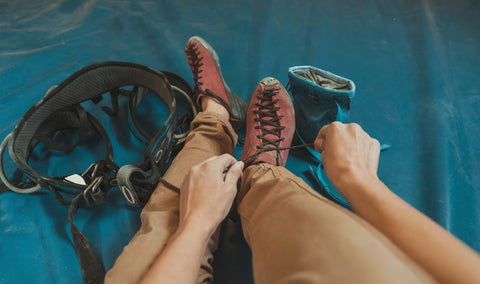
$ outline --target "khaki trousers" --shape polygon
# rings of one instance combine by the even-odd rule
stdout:
[[[239,198],[238,210],[241,218],[244,235],[252,251],[254,279],[256,283],[432,283],[431,278],[378,231],[354,214],[326,199],[310,188],[303,180],[284,168],[262,163],[245,168]],[[146,272],[161,252],[170,236],[174,233],[178,225],[179,195],[160,184],[141,213],[142,224],[140,229],[125,248],[106,277],[105,283],[137,283]],[[213,113],[201,112],[194,120],[184,148],[177,156],[164,176],[167,181],[179,187],[191,167],[211,157],[227,153],[232,154],[237,137],[229,122],[221,119]],[[208,244],[203,258],[198,283],[209,283],[213,282],[212,271],[213,252],[217,249],[219,230]]]

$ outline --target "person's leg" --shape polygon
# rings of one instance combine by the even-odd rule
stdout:
[[[241,189],[238,198],[239,202],[238,211],[241,217],[244,235],[252,251],[255,283],[407,283],[430,282],[431,278],[401,252],[388,240],[371,226],[349,211],[331,202],[314,191],[302,180],[284,168],[288,152],[280,149],[289,149],[295,127],[293,107],[290,98],[281,84],[275,78],[265,78],[257,86],[252,96],[247,113],[247,133],[242,159],[246,160],[246,165],[252,164],[244,170]]]
[[[175,232],[178,224],[179,194],[159,184],[141,214],[142,225],[140,229],[123,251],[116,261],[113,267],[107,274],[105,282],[110,283],[137,283],[145,273],[155,259],[162,250],[170,236]],[[225,118],[213,112],[200,112],[192,123],[192,130],[189,134],[184,147],[176,157],[164,176],[166,180],[179,188],[191,167],[213,156],[217,156],[226,153],[232,154],[237,137],[230,124]],[[212,252],[216,250],[218,234],[210,242],[203,259],[201,272],[198,283],[211,282],[212,278],[212,269],[211,264],[213,260]]]
[[[245,237],[252,250],[255,283],[426,283],[433,282],[429,276],[380,233],[367,223],[351,212],[328,200],[310,188],[302,179],[297,177],[283,167],[276,167],[266,163],[262,163],[247,168],[244,173],[240,195],[239,211]]]
[[[184,147],[174,160],[163,178],[179,188],[191,167],[202,162],[211,157],[226,153],[233,154],[233,149],[237,141],[237,136],[232,125],[239,127],[244,126],[245,122],[246,103],[229,89],[223,79],[220,68],[218,56],[211,46],[204,40],[198,37],[191,37],[188,42],[185,49],[187,60],[193,74],[195,89],[194,99],[196,103],[204,112],[199,113],[191,125],[191,131],[188,136]],[[176,230],[178,225],[179,203],[179,195],[160,184],[152,195],[141,214],[142,225],[139,231],[124,250],[106,276],[105,283],[137,283],[146,272],[156,258],[161,252],[169,238]],[[219,228],[209,242],[202,260],[198,283],[211,283],[213,270],[212,266],[213,258],[213,253],[217,248],[219,233]]]

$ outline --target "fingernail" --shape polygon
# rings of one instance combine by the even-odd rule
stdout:
[[[242,161],[240,161],[237,163],[241,170],[245,169],[244,168],[244,162]]]

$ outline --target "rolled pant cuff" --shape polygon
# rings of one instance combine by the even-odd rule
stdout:
[[[198,114],[191,123],[191,131],[203,125],[213,125],[217,124],[217,135],[223,133],[227,135],[230,139],[230,142],[233,148],[234,148],[238,140],[238,136],[234,130],[230,122],[220,115],[213,112],[206,111],[198,113]],[[187,136],[187,141],[190,140]]]

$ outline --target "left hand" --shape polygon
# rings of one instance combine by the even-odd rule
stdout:
[[[237,192],[237,182],[243,173],[243,162],[239,162],[232,155],[224,154],[224,155],[213,157],[191,168],[184,180],[180,190],[180,217],[179,226],[183,226],[190,221],[203,224],[212,234],[216,228],[226,217],[230,209]],[[223,172],[228,168],[226,173]]]
[[[347,184],[355,183],[359,181],[374,180],[378,180],[377,173],[380,150],[380,144],[377,140],[372,138],[356,123],[346,124],[336,121],[323,127],[319,132],[315,142],[315,150],[322,153],[321,158],[324,166],[325,172],[332,183],[343,195],[343,189],[348,187]],[[359,187],[356,184],[352,187]]]

